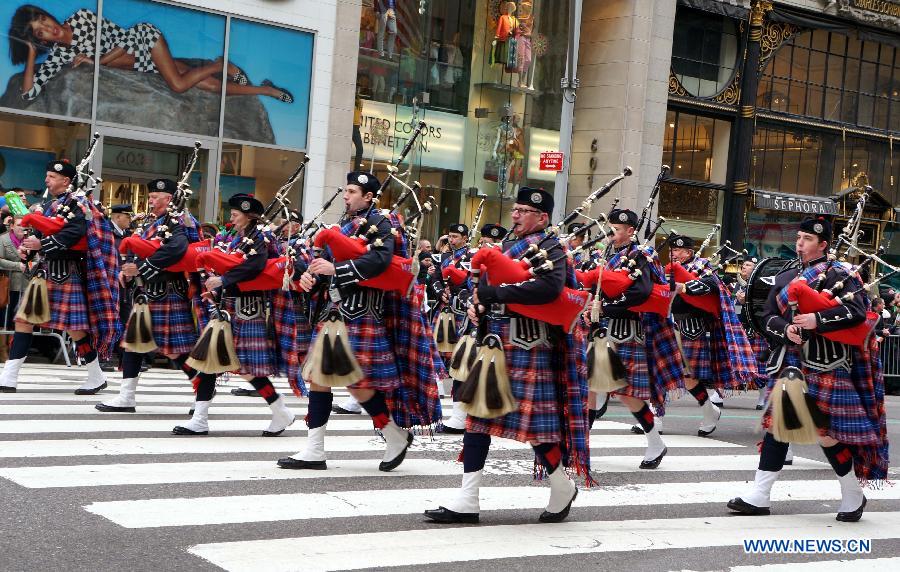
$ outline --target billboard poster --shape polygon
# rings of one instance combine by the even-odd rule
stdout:
[[[0,98],[0,107],[76,118],[91,119],[93,95],[95,39],[97,3],[89,0],[35,0],[33,4],[11,0],[0,2],[0,23],[5,26],[0,29],[8,46],[8,54],[0,59],[0,84],[4,88]]]
[[[257,86],[268,91],[255,97],[253,92],[247,93],[229,88],[225,103],[224,138],[232,140],[270,144],[302,150],[307,148],[308,124],[314,42],[314,34],[232,18],[229,36],[229,66],[234,66],[244,72],[249,86]],[[257,126],[257,132],[250,131],[245,126],[248,122]]]

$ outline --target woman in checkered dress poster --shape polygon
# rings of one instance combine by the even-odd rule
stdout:
[[[106,18],[102,20],[99,46],[100,65],[160,75],[173,92],[182,93],[194,88],[215,93],[221,93],[223,71],[227,71],[226,95],[260,95],[272,97],[286,103],[293,103],[293,94],[265,79],[260,85],[251,85],[244,71],[231,63],[226,64],[220,56],[210,63],[194,67],[173,56],[162,32],[153,23],[141,22],[125,29]],[[9,31],[10,57],[14,65],[25,65],[21,97],[27,101],[36,100],[46,83],[50,81],[67,65],[74,67],[84,65],[93,66],[97,44],[96,40],[97,18],[95,13],[87,9],[79,9],[61,22],[42,7],[27,4],[19,7],[14,13]],[[46,52],[48,57],[38,64],[38,58]]]

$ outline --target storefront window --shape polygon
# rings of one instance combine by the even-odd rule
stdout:
[[[663,162],[669,164],[672,169],[670,177],[678,179],[725,184],[730,128],[730,122],[678,111],[668,110],[664,137]]]
[[[672,52],[672,70],[685,90],[698,97],[710,97],[718,93],[729,84],[734,74],[738,53],[737,25],[733,19],[678,5],[675,22]]]
[[[68,158],[74,162],[78,160],[78,155],[85,148],[90,128],[85,124],[38,118],[24,118],[13,115],[0,113],[0,185],[4,191],[16,188],[25,190],[29,203],[39,203],[45,190],[44,181],[47,162],[57,158]]]
[[[815,30],[799,34],[779,48],[762,75],[757,98],[757,105],[770,110],[885,130],[900,130],[900,62],[893,46],[865,41],[822,30]]]
[[[5,44],[9,46],[8,57],[0,57],[0,85],[6,86],[0,98],[0,107],[58,116],[91,120],[94,79],[94,66],[90,58],[95,52],[95,36],[97,13],[97,2],[88,0],[37,0],[32,2],[8,0],[0,4],[0,22],[9,28],[0,30]],[[65,31],[65,25],[71,25],[73,32],[72,37],[54,41],[40,38],[44,31],[35,31],[34,25],[43,18],[53,35]],[[25,77],[25,69],[30,61],[36,67],[32,77]]]
[[[385,165],[395,160],[418,120],[425,120],[429,128],[399,171],[404,182],[418,181],[440,206],[424,227],[431,238],[451,223],[470,220],[480,197],[487,200],[482,222],[507,222],[510,200],[521,185],[541,186],[551,192],[556,173],[539,171],[537,158],[541,151],[558,151],[562,95],[558,80],[564,73],[568,16],[565,5],[547,0],[466,0],[459,2],[436,0],[426,3],[421,14],[418,0],[364,0],[361,16],[360,51],[351,165],[385,177]],[[404,188],[396,181],[387,192],[386,206]]]
[[[232,196],[239,193],[252,193],[265,205],[272,201],[276,193],[286,182],[301,164],[304,153],[227,143],[223,145],[219,182],[219,207],[218,222],[222,224],[228,221],[230,216],[230,208],[227,203]],[[302,195],[303,181],[301,177],[292,188],[288,196],[291,205],[298,209],[302,204]]]

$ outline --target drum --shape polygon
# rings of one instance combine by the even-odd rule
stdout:
[[[765,332],[764,324],[762,319],[764,315],[764,308],[770,292],[774,285],[775,276],[790,266],[796,264],[796,259],[773,258],[762,259],[755,267],[749,278],[743,309],[754,331],[761,333]]]

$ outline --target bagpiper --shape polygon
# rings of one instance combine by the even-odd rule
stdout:
[[[116,285],[118,258],[110,223],[89,199],[76,194],[78,171],[67,159],[48,162],[45,180],[46,187],[53,199],[42,213],[47,218],[60,217],[65,223],[57,232],[40,237],[35,235],[24,238],[20,249],[23,259],[29,252],[40,257],[31,282],[20,298],[12,346],[0,377],[0,392],[16,392],[19,372],[29,351],[35,326],[67,332],[74,343],[78,356],[85,362],[88,373],[87,380],[75,391],[75,395],[93,395],[108,386],[100,366],[100,358],[107,360],[121,331],[118,314],[118,289]]]
[[[405,256],[407,246],[397,219],[374,208],[373,202],[381,186],[375,175],[359,171],[348,172],[343,194],[345,213],[340,222],[341,236],[351,237],[361,234],[368,237],[369,247],[363,255],[335,262],[325,251],[311,261],[298,282],[302,291],[323,293],[315,302],[317,309],[310,351],[303,366],[313,372],[304,378],[309,387],[307,447],[302,451],[276,461],[280,468],[302,470],[326,470],[325,434],[333,403],[332,385],[325,385],[324,361],[331,363],[327,369],[336,372],[348,365],[356,380],[345,387],[371,417],[376,430],[380,431],[386,442],[386,450],[378,468],[386,472],[397,468],[404,460],[414,435],[407,427],[435,424],[440,415],[431,339],[419,306],[406,304],[396,293],[359,284],[386,272],[394,255]],[[332,336],[339,324],[346,339]],[[402,340],[406,342],[406,347],[396,347]]]
[[[751,347],[757,366],[756,383],[758,387],[758,398],[756,406],[756,410],[761,410],[765,407],[768,378],[765,372],[765,357],[768,353],[768,343],[763,335],[756,331],[748,315],[749,307],[747,303],[748,287],[748,282],[757,262],[755,258],[748,258],[741,261],[738,274],[730,285],[735,308]]]
[[[490,419],[468,415],[463,442],[462,460],[464,473],[461,486],[454,499],[439,508],[425,511],[425,516],[438,523],[474,523],[480,520],[479,490],[492,436],[511,439],[531,444],[535,453],[537,474],[548,473],[551,489],[549,502],[539,518],[540,522],[562,522],[567,516],[579,490],[565,470],[571,469],[591,485],[587,418],[586,413],[587,385],[584,347],[558,327],[533,318],[528,318],[506,309],[505,304],[516,303],[530,305],[543,304],[556,300],[566,285],[575,286],[574,273],[557,238],[547,232],[553,207],[553,196],[542,189],[521,187],[512,210],[512,219],[517,238],[503,244],[502,251],[513,260],[522,257],[532,245],[549,253],[552,269],[521,283],[490,283],[491,268],[487,269],[488,283],[478,283],[468,315],[485,334],[481,344],[502,354],[474,366],[465,384],[474,389],[474,382],[487,385],[486,392],[500,380],[491,380],[492,372],[502,369],[496,362],[503,361],[514,404],[502,409],[508,413]]]
[[[710,398],[707,387],[717,391],[731,391],[741,389],[756,379],[757,368],[751,348],[733,306],[730,295],[708,259],[697,256],[694,238],[674,233],[668,238],[672,264],[670,271],[677,269],[684,274],[686,281],[678,283],[678,294],[672,306],[676,326],[680,332],[682,355],[687,366],[684,379],[685,389],[694,397],[701,408],[703,417],[698,430],[698,436],[708,436],[714,431],[721,416],[721,410]]]
[[[872,353],[876,347],[871,336],[853,345],[833,340],[834,335],[866,322],[868,301],[860,280],[849,273],[844,264],[825,254],[832,237],[832,224],[823,217],[805,219],[799,226],[796,242],[797,261],[788,265],[776,276],[765,305],[762,321],[772,349],[767,364],[767,371],[772,375],[781,372],[771,385],[797,383],[796,367],[805,379],[806,389],[799,397],[806,404],[818,430],[818,442],[837,476],[841,490],[841,500],[836,517],[837,521],[856,522],[861,518],[867,502],[860,483],[877,484],[887,478],[888,455],[883,378]],[[791,396],[786,391],[779,399],[773,398],[762,420],[766,432],[761,446],[759,463],[751,490],[726,503],[729,510],[750,515],[769,515],[771,506],[770,492],[782,469],[789,444],[776,439],[774,433],[780,420],[774,418],[773,407],[779,404],[786,427],[788,416],[786,405],[775,402]],[[800,280],[819,293],[830,292],[841,297],[841,303],[816,312],[794,313],[790,290]],[[789,399],[794,417],[803,404]]]
[[[269,426],[261,434],[265,437],[279,436],[295,421],[295,415],[287,408],[283,396],[278,393],[270,379],[278,370],[277,344],[270,339],[266,314],[269,300],[268,292],[263,290],[241,291],[239,283],[255,279],[264,271],[268,260],[277,256],[276,238],[264,229],[261,218],[265,210],[263,204],[252,195],[240,193],[229,198],[228,204],[231,209],[230,219],[236,232],[225,252],[241,253],[244,260],[220,276],[210,276],[204,283],[206,299],[215,302],[224,301],[224,310],[230,318],[230,326],[234,343],[234,352],[239,364],[238,374],[248,381],[270,407],[272,416]],[[199,366],[194,411],[190,422],[173,428],[173,435],[205,435],[209,433],[208,413],[215,391],[216,375]]]
[[[189,243],[200,239],[196,225],[187,212],[184,216],[186,220],[180,221],[168,216],[169,205],[177,190],[177,183],[169,179],[156,179],[147,184],[149,210],[155,220],[144,228],[141,237],[149,240],[160,234],[166,235],[157,251],[147,258],[125,262],[120,268],[120,283],[129,287],[131,301],[136,296],[145,297],[149,308],[152,337],[159,352],[167,357],[192,380],[199,373],[185,364],[189,353],[197,341],[197,332],[188,291],[188,282],[183,272],[170,272],[165,269],[178,262],[185,256]],[[94,405],[100,412],[136,412],[135,394],[145,354],[127,350],[124,346],[121,362],[122,378],[118,397]],[[140,319],[135,313],[131,319]],[[142,283],[136,284],[138,276]]]

